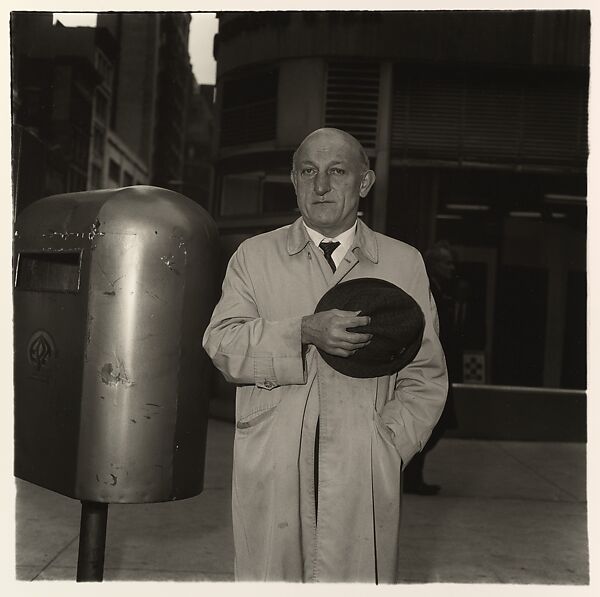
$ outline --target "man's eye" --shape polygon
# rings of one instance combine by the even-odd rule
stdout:
[[[315,169],[314,168],[306,167],[308,168],[304,168],[301,170],[301,174],[307,176],[313,175],[315,173]]]
[[[332,173],[338,175],[343,175],[345,172],[345,170],[341,168],[333,168],[329,171]]]

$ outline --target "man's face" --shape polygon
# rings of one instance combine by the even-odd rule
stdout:
[[[435,260],[434,273],[440,280],[449,281],[454,277],[456,269],[453,257],[449,251],[445,249],[441,249],[437,260]]]
[[[375,175],[362,161],[358,143],[353,138],[345,136],[340,131],[322,130],[312,135],[302,143],[296,155],[295,166],[291,176],[296,191],[298,206],[306,224],[326,236],[334,237],[353,226],[356,219],[360,197],[366,196],[374,181]]]

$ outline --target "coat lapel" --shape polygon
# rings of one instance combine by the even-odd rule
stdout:
[[[290,256],[305,250],[311,251],[320,264],[323,275],[326,280],[328,288],[331,288],[346,278],[346,277],[362,259],[366,259],[374,264],[378,263],[379,257],[376,234],[358,218],[357,228],[353,244],[332,276],[329,272],[329,267],[320,250],[311,242],[304,226],[302,217],[300,217],[288,228],[287,251]]]

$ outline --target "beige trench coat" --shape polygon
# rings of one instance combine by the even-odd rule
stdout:
[[[401,469],[426,442],[443,408],[447,390],[447,376],[444,356],[436,333],[437,317],[421,255],[411,246],[374,232],[359,220],[354,245],[333,274],[319,249],[310,241],[300,218],[294,224],[244,241],[231,259],[224,279],[222,296],[204,336],[204,348],[227,379],[237,384],[232,501],[236,580],[337,581],[396,582],[398,567],[398,538],[401,508]],[[300,326],[302,316],[312,314],[318,301],[328,289],[339,282],[360,277],[374,277],[391,281],[413,296],[425,314],[426,323],[422,346],[415,360],[396,375],[357,380],[338,373],[324,362],[313,345],[302,351]],[[318,527],[315,520],[313,462],[317,417],[320,421]]]

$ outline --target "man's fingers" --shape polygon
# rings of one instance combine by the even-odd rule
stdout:
[[[344,357],[348,357],[355,353],[357,351],[353,349],[349,350],[337,347],[339,348],[333,348],[327,351],[330,354],[336,356]]]
[[[352,327],[356,327],[365,326],[370,324],[370,316],[358,316],[352,315],[354,316],[346,317],[344,319],[344,326],[347,328]]]
[[[351,332],[346,332],[343,337],[344,338],[341,339],[354,345],[368,343],[372,338],[372,334]]]
[[[340,341],[335,347],[343,350],[355,352],[358,349],[366,347],[371,341],[367,341],[358,343],[349,342],[345,341]]]
[[[352,311],[337,309],[331,309],[329,312],[341,317],[355,317],[359,315],[361,311]]]
[[[360,315],[361,311],[347,311],[334,309],[330,311],[345,321],[341,322],[347,327],[367,325],[370,323],[370,317],[366,315]]]
[[[359,349],[363,348],[369,345],[370,343],[370,339],[369,341],[353,344],[353,350],[355,351]]]

